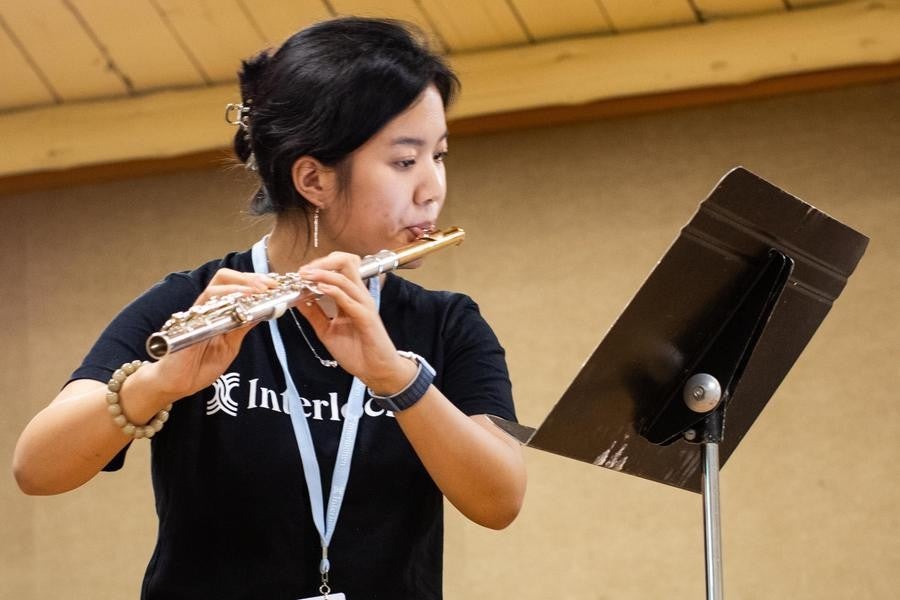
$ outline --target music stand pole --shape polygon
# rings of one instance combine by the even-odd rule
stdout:
[[[687,443],[699,445],[702,459],[701,488],[703,507],[706,587],[707,591],[706,600],[724,600],[723,580],[719,473],[720,469],[719,445],[723,438],[725,423],[725,416],[722,385],[717,378],[707,373],[698,373],[687,380],[682,391],[683,404],[693,413],[706,415],[700,422],[685,430],[682,436]]]
[[[723,600],[723,578],[720,507],[719,478],[720,463],[719,458],[719,445],[715,442],[707,442],[702,445],[703,462],[702,487],[704,522],[704,534],[706,565],[706,572],[707,600]]]

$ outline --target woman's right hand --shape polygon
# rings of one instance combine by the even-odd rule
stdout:
[[[68,383],[51,402],[28,424],[20,437],[14,454],[13,469],[20,488],[28,494],[55,494],[76,488],[96,475],[130,440],[113,421],[107,407],[107,386],[105,382],[87,379],[78,379]],[[122,412],[131,423],[144,424],[168,404],[192,394],[212,384],[234,360],[244,337],[252,326],[247,326],[181,350],[137,370],[123,382],[119,393]],[[195,301],[195,305],[203,304],[212,297],[235,293],[261,293],[278,284],[269,277],[221,268]]]
[[[244,337],[254,325],[248,325],[208,339],[167,355],[141,370],[145,376],[151,375],[159,398],[168,400],[162,405],[191,395],[211,385],[236,358]],[[277,286],[277,282],[268,276],[223,268],[217,271],[207,286],[194,302],[194,306],[202,305],[213,298],[235,293],[251,294],[265,292],[269,289]]]

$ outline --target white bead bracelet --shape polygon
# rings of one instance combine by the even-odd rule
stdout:
[[[106,398],[108,404],[107,408],[117,426],[121,428],[124,434],[135,439],[145,438],[151,438],[162,429],[164,424],[169,419],[169,412],[172,408],[172,403],[159,411],[147,425],[142,426],[131,423],[123,413],[120,403],[119,392],[125,380],[139,368],[148,362],[136,360],[131,362],[123,364],[121,368],[115,371],[107,385],[108,390]]]

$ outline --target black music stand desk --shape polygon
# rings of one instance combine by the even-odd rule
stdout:
[[[819,327],[865,251],[868,238],[740,167],[727,173],[684,228],[541,425],[536,429],[494,418],[494,422],[524,445],[702,494],[704,503],[707,599],[722,599],[721,550],[718,474]]]

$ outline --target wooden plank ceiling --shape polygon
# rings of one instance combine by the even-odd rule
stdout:
[[[295,29],[323,18],[347,14],[394,17],[417,23],[449,56],[498,48],[533,45],[552,40],[582,36],[619,36],[640,30],[738,18],[753,14],[800,10],[810,0],[292,0],[0,0],[0,78],[4,83],[0,101],[0,112],[80,101],[141,95],[160,90],[210,86],[233,81],[238,61],[262,47],[276,45]]]
[[[222,106],[237,99],[235,72],[242,59],[267,46],[276,46],[295,29],[325,18],[350,14],[399,18],[417,24],[447,57],[463,82],[463,93],[448,115],[453,135],[562,122],[874,81],[900,77],[900,0],[0,0],[0,127],[5,141],[0,147],[0,194],[44,184],[56,173],[60,182],[109,165],[133,174],[138,169],[166,169],[193,159],[198,166],[219,159],[233,132],[222,121]]]

